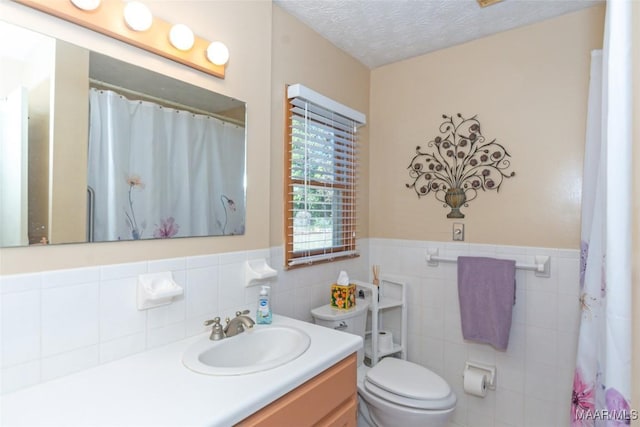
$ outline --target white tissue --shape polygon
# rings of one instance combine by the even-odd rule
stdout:
[[[465,393],[475,396],[484,398],[487,394],[487,372],[485,371],[467,367],[463,374],[463,388]]]
[[[387,353],[393,351],[393,339],[392,332],[387,330],[380,330],[378,333],[378,347],[380,352]]]
[[[344,271],[340,271],[339,276],[338,274],[337,282],[336,282],[338,285],[345,286],[349,285],[349,279],[347,273]]]

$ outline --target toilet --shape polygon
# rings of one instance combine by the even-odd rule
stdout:
[[[456,397],[448,383],[435,373],[420,365],[404,360],[391,357],[382,358],[375,366],[369,367],[364,364],[364,349],[359,349],[358,354],[357,384],[359,401],[358,427],[365,427],[443,427],[447,426],[450,417],[455,409]],[[333,308],[329,304],[313,309],[311,313],[316,324],[365,337],[365,333],[368,308],[367,303],[359,301],[353,309],[346,311]]]

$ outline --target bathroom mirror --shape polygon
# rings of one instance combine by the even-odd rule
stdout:
[[[0,38],[13,41],[0,45],[0,211],[0,247],[31,245],[243,234],[245,221],[246,107],[242,102],[119,60],[7,23],[0,21]]]

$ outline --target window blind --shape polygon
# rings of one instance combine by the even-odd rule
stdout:
[[[357,127],[364,123],[364,115],[299,85],[295,85],[288,88],[288,119],[289,131],[287,141],[288,169],[287,173],[285,218],[286,224],[285,248],[286,262],[288,266],[307,264],[357,255],[356,241],[357,225],[356,200],[356,186],[358,174],[358,148]]]

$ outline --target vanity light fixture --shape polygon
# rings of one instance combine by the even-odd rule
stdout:
[[[153,17],[148,7],[144,4],[138,1],[127,2],[124,8],[124,19],[128,27],[135,31],[145,31],[149,29],[153,22]]]
[[[73,5],[78,8],[85,11],[92,11],[98,8],[101,2],[100,0],[70,0]]]
[[[170,43],[176,48],[182,51],[186,51],[190,50],[193,46],[195,41],[194,33],[187,25],[181,24],[176,24],[171,27],[169,35]]]
[[[224,78],[229,52],[226,46],[220,42],[213,43],[194,35],[191,30],[179,24],[175,26],[168,22],[153,17],[147,6],[137,0],[126,2],[119,0],[12,0],[16,2],[103,34],[217,77]],[[174,31],[174,27],[180,28]]]
[[[208,47],[206,52],[208,60],[212,63],[216,65],[222,66],[226,64],[229,58],[229,53],[228,49],[224,43],[217,41],[211,43]]]

